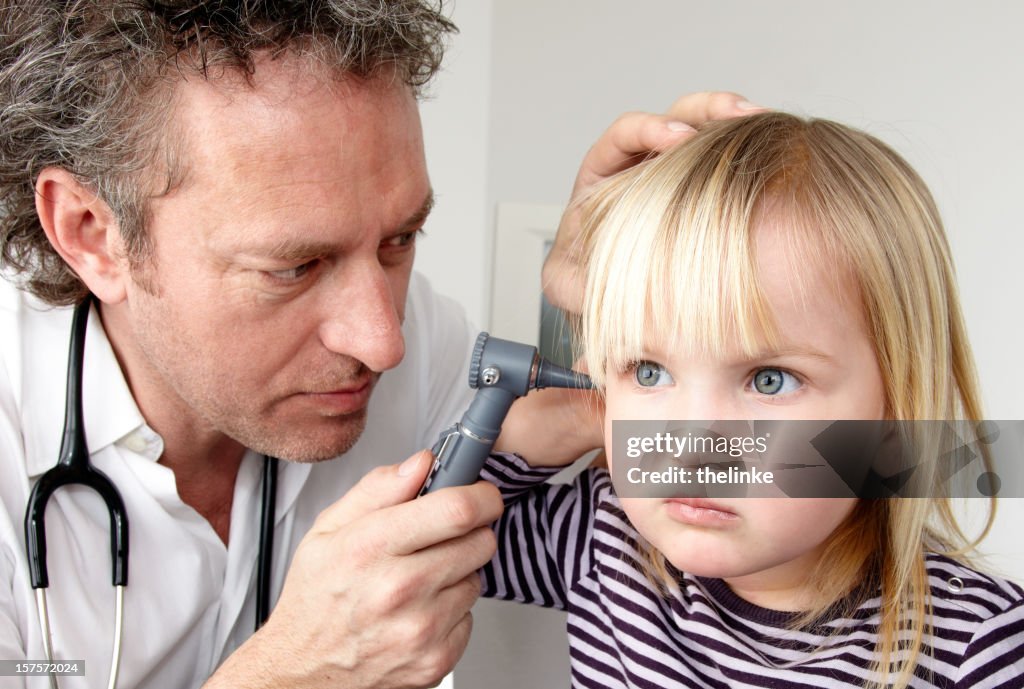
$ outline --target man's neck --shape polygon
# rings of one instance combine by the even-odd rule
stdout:
[[[164,450],[158,462],[171,469],[174,474],[179,497],[208,521],[221,540],[227,545],[230,529],[230,520],[235,481],[245,450],[243,446],[199,419],[177,394],[163,383],[163,377],[150,366],[146,358],[138,350],[117,310],[100,307],[105,330],[140,412],[147,423],[163,440]]]
[[[174,473],[178,495],[184,503],[190,506],[206,519],[223,542],[228,543],[235,482],[245,449],[232,440],[222,436],[221,442],[205,449],[195,448],[181,452],[175,452],[183,446],[173,442],[174,433],[169,434],[154,425],[154,429],[165,439],[165,450],[158,463],[168,466]]]

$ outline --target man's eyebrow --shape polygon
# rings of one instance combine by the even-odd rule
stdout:
[[[388,233],[387,237],[403,234],[416,229],[425,222],[433,208],[435,203],[434,191],[430,190],[419,208],[394,232]]]
[[[313,241],[301,238],[286,238],[270,245],[257,249],[258,253],[284,261],[295,261],[329,255],[338,251],[338,245],[333,242]],[[431,190],[416,211],[405,220],[395,230],[384,233],[383,240],[413,231],[423,224],[434,206],[435,198]]]

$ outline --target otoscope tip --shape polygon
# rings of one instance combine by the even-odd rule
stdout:
[[[594,387],[590,378],[585,374],[558,366],[542,358],[536,376],[534,388],[538,389],[549,388],[590,389]]]

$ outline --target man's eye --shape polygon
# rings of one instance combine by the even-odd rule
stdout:
[[[266,271],[268,275],[279,281],[286,282],[293,282],[298,280],[305,276],[312,268],[315,262],[311,261],[285,270],[273,271]]]
[[[780,395],[796,391],[801,387],[800,381],[792,374],[781,369],[766,368],[755,371],[751,384],[756,392],[766,395]]]
[[[642,387],[654,387],[674,384],[674,380],[664,367],[656,362],[646,361],[640,361],[632,364],[633,373],[636,383]]]
[[[415,242],[418,234],[422,233],[422,229],[404,233],[385,239],[382,243],[383,246],[391,248],[399,248],[411,245]]]

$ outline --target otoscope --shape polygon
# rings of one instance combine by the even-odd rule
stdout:
[[[478,391],[469,407],[458,422],[442,432],[432,451],[435,461],[419,495],[423,495],[447,487],[473,484],[476,480],[500,432],[502,424],[513,402],[533,389],[557,388],[589,389],[593,387],[590,377],[553,364],[541,357],[535,347],[489,336],[483,331],[476,340],[469,369],[469,386]]]

